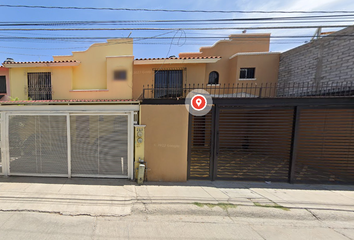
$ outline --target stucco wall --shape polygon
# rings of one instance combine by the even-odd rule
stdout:
[[[141,118],[142,124],[146,125],[145,132],[145,160],[147,163],[147,177],[148,181],[187,181],[187,160],[188,138],[188,113],[184,105],[141,105]]]
[[[353,38],[354,34],[354,27],[349,27],[345,29],[288,51],[281,54],[279,70],[279,83],[317,83],[321,84],[331,82],[343,83],[350,81],[354,81],[354,68],[352,67],[354,64],[354,42]]]
[[[106,57],[109,56],[115,57],[118,56],[133,56],[133,46],[132,39],[115,39],[113,40],[108,40],[107,43],[101,43],[93,44],[90,48],[85,51],[79,52],[73,52],[73,56],[54,56],[54,60],[76,60],[81,62],[81,64],[73,69],[73,80],[72,85],[73,89],[107,89],[107,74],[106,63],[107,65]]]

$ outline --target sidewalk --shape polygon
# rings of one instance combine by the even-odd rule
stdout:
[[[82,179],[18,177],[10,177],[8,178],[0,178],[0,211],[46,212],[73,216],[78,215],[101,216],[125,216],[133,214],[177,214],[228,216],[243,216],[294,219],[306,219],[316,217],[328,218],[332,219],[339,215],[354,221],[354,186],[332,185],[314,185],[275,183],[219,181],[212,182],[208,181],[189,181],[185,183],[159,183],[149,182],[140,186],[128,180],[100,179]]]

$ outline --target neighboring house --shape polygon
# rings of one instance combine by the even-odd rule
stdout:
[[[8,93],[9,91],[9,69],[6,68],[2,66],[0,66],[0,101],[5,101],[9,99]]]
[[[11,97],[16,97],[22,100],[33,99],[31,100],[82,99],[132,99],[132,93],[133,47],[131,39],[118,39],[114,40],[108,40],[107,43],[101,43],[93,44],[87,51],[75,52],[70,56],[54,56],[54,61],[34,62],[15,62],[7,61],[3,63],[4,67],[9,68],[10,76],[10,86],[16,86],[11,89]]]

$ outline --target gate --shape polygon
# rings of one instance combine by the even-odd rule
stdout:
[[[124,178],[132,177],[132,157],[130,143],[132,139],[131,133],[133,125],[131,113],[60,113],[56,114],[50,113],[31,114],[29,113],[6,113],[7,118],[6,123],[8,127],[7,153],[5,154],[7,161],[6,171],[8,175],[42,176],[81,177],[101,177]]]
[[[315,182],[325,183],[329,182],[354,183],[354,107],[335,107],[327,106],[316,108],[294,106],[284,107],[242,107],[216,106],[208,115],[200,117],[190,116],[189,159],[188,179],[224,180],[228,179],[266,181]]]
[[[215,160],[217,160],[216,179],[264,180],[287,181],[289,169],[293,119],[293,109],[278,108],[261,108],[235,109],[221,108],[218,112],[218,119],[216,145],[216,156]]]
[[[297,140],[296,154],[294,174],[294,182],[332,182],[343,183],[354,182],[354,108],[313,108],[311,109],[301,109],[299,119],[299,128]]]

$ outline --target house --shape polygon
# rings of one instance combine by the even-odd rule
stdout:
[[[174,57],[159,59],[133,59],[133,39],[113,39],[106,42],[93,44],[86,51],[76,52],[69,56],[54,56],[53,61],[31,62],[18,62],[8,59],[3,63],[2,71],[6,73],[6,94],[16,101],[2,101],[0,107],[2,123],[3,144],[4,152],[2,173],[6,175],[62,176],[117,177],[134,178],[133,156],[135,146],[135,164],[144,154],[138,156],[138,149],[142,144],[133,140],[134,128],[137,135],[137,123],[148,123],[146,128],[148,135],[152,129],[154,137],[148,137],[145,147],[145,157],[151,159],[148,163],[149,171],[149,180],[186,181],[186,165],[188,125],[178,118],[182,116],[188,117],[188,112],[179,106],[172,106],[168,109],[176,109],[176,123],[169,118],[164,125],[169,128],[182,124],[175,136],[179,135],[178,141],[184,139],[183,144],[173,143],[173,139],[167,136],[163,127],[155,126],[149,117],[164,119],[164,107],[141,105],[137,99],[144,93],[143,86],[152,85],[154,89],[154,98],[175,95],[181,96],[183,87],[191,84],[217,87],[237,81],[257,83],[277,81],[279,53],[269,53],[269,34],[240,34],[230,36],[228,40],[217,41],[214,46],[201,48],[199,53],[181,53],[179,57]],[[183,155],[177,162],[173,158]],[[163,129],[159,136],[159,128]]]
[[[192,53],[180,53],[179,57],[161,58],[153,58],[137,59],[134,61],[133,92],[133,98],[138,99],[143,92],[143,86],[152,86],[152,88],[159,88],[154,96],[150,95],[144,97],[161,97],[170,95],[178,97],[182,95],[181,88],[188,86],[213,87],[213,89],[227,85],[247,84],[260,85],[263,83],[276,83],[278,78],[279,57],[280,53],[269,52],[270,34],[235,34],[229,36],[228,40],[220,40],[210,47],[201,47],[200,52]],[[145,95],[149,95],[148,90]]]
[[[286,55],[269,52],[270,34],[236,34],[209,47],[202,47],[197,53],[180,53],[178,57],[134,59],[132,39],[117,39],[95,44],[85,51],[75,52],[70,56],[54,56],[53,61],[39,62],[25,62],[5,61],[2,68],[6,81],[6,95],[19,100],[0,102],[1,146],[2,150],[1,175],[128,178],[135,179],[138,160],[144,160],[147,167],[146,173],[148,181],[185,181],[189,179],[222,180],[247,180],[303,182],[354,182],[354,151],[353,138],[354,104],[349,91],[339,91],[337,96],[319,95],[317,91],[302,95],[294,95],[291,88],[284,87],[284,73],[293,69],[284,66]],[[184,98],[192,89],[207,89],[213,98],[212,110],[206,116],[193,116],[187,111]],[[303,91],[304,84],[295,89]],[[279,81],[283,87],[279,89]]]

